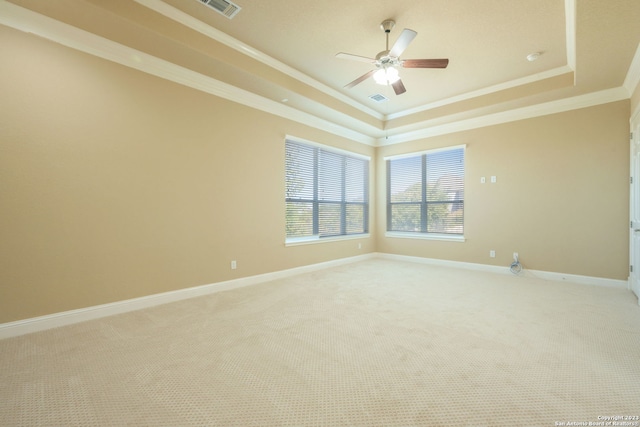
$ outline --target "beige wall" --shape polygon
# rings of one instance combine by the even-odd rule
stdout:
[[[628,200],[627,194],[629,101],[376,149],[275,116],[205,94],[0,26],[0,43],[4,59],[0,76],[0,323],[363,254],[375,251],[507,266],[512,251],[518,251],[526,268],[620,279],[626,279]],[[378,158],[372,162],[372,238],[292,247],[284,247],[284,135],[297,136]],[[466,243],[455,243],[385,238],[384,178],[383,155],[467,143]],[[498,175],[498,184],[479,184],[479,176]],[[238,270],[230,270],[231,259],[238,261]],[[488,258],[489,249],[498,251],[495,259]]]
[[[523,266],[529,269],[626,280],[628,265],[629,100],[437,137],[396,146],[388,146],[378,150],[377,208],[378,212],[377,247],[378,252],[506,266],[511,265],[513,252],[518,252]],[[385,177],[384,156],[466,143],[465,236],[465,243],[391,238],[385,238]],[[490,184],[488,178],[494,174],[498,183]],[[496,250],[496,258],[489,258],[489,250]],[[487,177],[487,184],[479,183],[482,176]]]
[[[373,252],[373,238],[293,247],[284,247],[284,135],[289,134],[371,156],[375,155],[373,148],[187,88],[0,26],[0,44],[4,59],[0,72],[0,252],[0,323],[178,289]],[[232,258],[238,262],[238,270],[229,269]]]

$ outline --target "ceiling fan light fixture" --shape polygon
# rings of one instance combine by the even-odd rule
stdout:
[[[394,83],[400,79],[399,74],[397,69],[393,67],[386,68],[381,68],[374,73],[373,77],[377,84],[384,85],[390,85]]]

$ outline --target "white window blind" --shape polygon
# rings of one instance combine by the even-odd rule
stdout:
[[[369,160],[361,157],[340,153],[314,145],[288,140],[285,143],[286,165],[286,239],[318,238],[368,233],[368,182]]]
[[[387,159],[387,231],[463,235],[464,228],[464,146],[455,148],[423,153],[412,156],[405,156]]]

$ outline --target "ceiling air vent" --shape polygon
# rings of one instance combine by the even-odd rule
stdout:
[[[389,100],[390,99],[381,94],[375,94],[370,96],[369,97],[369,98],[378,103],[385,102]]]
[[[231,19],[242,9],[238,5],[226,0],[198,0],[202,3],[208,6],[230,19]]]

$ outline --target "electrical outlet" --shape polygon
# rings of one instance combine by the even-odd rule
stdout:
[[[495,250],[490,250],[489,256],[492,258],[495,258],[496,254],[495,255]]]
[[[231,269],[234,270],[237,268],[237,264],[236,260],[232,260],[231,263]]]
[[[358,243],[358,249],[362,249],[362,244],[360,243]]]
[[[516,252],[513,253],[514,260],[517,260],[518,258],[518,253]]]
[[[486,181],[486,178],[484,176],[480,178],[480,181],[483,185]]]

